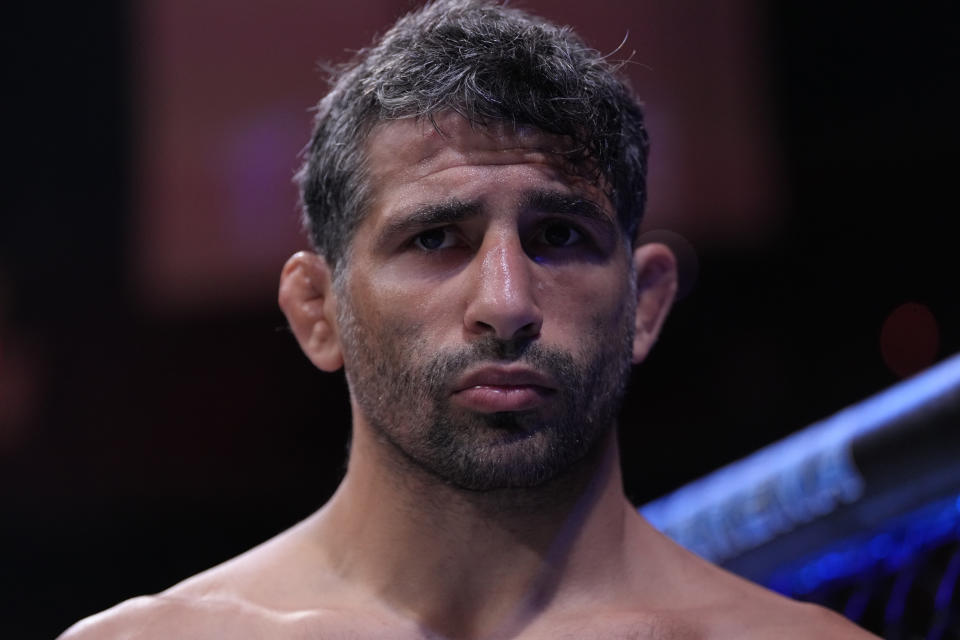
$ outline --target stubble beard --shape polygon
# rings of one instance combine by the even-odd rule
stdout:
[[[431,350],[417,327],[394,326],[385,321],[376,326],[360,322],[346,296],[340,298],[338,321],[348,369],[347,378],[354,400],[378,438],[395,451],[409,464],[450,485],[467,491],[478,492],[539,487],[562,475],[596,448],[614,427],[630,372],[633,331],[633,305],[625,304],[615,325],[596,317],[589,332],[583,336],[578,356],[528,339],[505,341],[487,337],[425,357]],[[490,413],[473,412],[451,404],[452,385],[464,371],[481,363],[520,363],[549,377],[557,387],[543,407],[529,411]]]

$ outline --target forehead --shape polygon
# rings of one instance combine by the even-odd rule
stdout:
[[[597,185],[583,175],[582,163],[571,162],[578,152],[568,137],[547,133],[535,128],[500,121],[481,126],[470,122],[458,114],[448,112],[437,116],[434,120],[409,118],[382,122],[374,127],[367,141],[367,168],[371,203],[376,210],[376,203],[393,194],[398,186],[420,185],[424,188],[440,186],[457,179],[463,180],[471,178],[470,168],[503,165],[521,165],[536,166],[540,172],[573,191],[588,193],[609,206]]]
[[[569,138],[544,132],[536,128],[499,121],[484,125],[476,124],[453,112],[444,112],[432,120],[425,118],[409,118],[384,121],[374,127],[369,138],[369,157],[373,164],[391,164],[390,160],[414,161],[418,166],[429,167],[450,158],[444,156],[461,155],[466,159],[495,160],[497,156],[510,156],[517,153],[537,154],[545,160],[559,161],[573,149]]]

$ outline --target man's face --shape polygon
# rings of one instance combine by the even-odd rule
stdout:
[[[454,114],[438,119],[442,135],[429,123],[403,119],[378,126],[369,139],[368,170],[373,191],[369,212],[354,236],[346,270],[337,287],[339,325],[344,361],[357,418],[411,463],[452,484],[471,490],[537,486],[555,477],[584,456],[612,428],[629,372],[635,312],[629,248],[607,198],[594,185],[564,169],[565,140],[536,131],[504,127],[474,128]]]

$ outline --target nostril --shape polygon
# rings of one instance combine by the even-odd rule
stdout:
[[[539,334],[540,328],[540,324],[533,322],[531,322],[518,329],[516,333],[516,337],[529,338],[535,337]]]
[[[466,319],[466,325],[470,331],[478,333],[489,334],[501,340],[526,339],[534,338],[539,335],[541,326],[540,315],[528,309],[526,313],[520,313],[492,305],[474,304],[468,313]]]

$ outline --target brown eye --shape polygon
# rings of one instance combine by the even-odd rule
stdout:
[[[563,247],[572,245],[581,240],[582,236],[577,230],[567,225],[554,223],[548,226],[543,231],[543,239],[545,243],[553,247]]]
[[[436,228],[428,230],[417,235],[414,240],[414,244],[419,248],[426,251],[435,251],[450,246],[454,236],[445,228]]]

